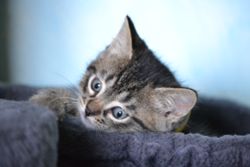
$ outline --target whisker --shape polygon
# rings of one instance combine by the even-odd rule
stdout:
[[[63,75],[58,73],[56,74],[61,77],[63,79],[68,82],[70,86],[67,86],[67,88],[71,90],[74,94],[78,96],[82,96],[82,92],[80,90],[79,86],[74,84],[75,83],[73,83],[67,78]]]
[[[58,100],[65,99],[67,99],[72,100],[70,101],[76,104],[79,102],[78,99],[73,98],[69,97],[59,97],[54,99],[53,98],[50,102],[49,100],[49,105],[54,102]]]

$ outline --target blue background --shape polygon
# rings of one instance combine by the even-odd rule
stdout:
[[[160,0],[156,1],[142,0],[81,0],[11,0],[10,5],[10,38],[9,43],[10,51],[11,83],[41,86],[64,86],[78,83],[88,63],[111,42],[120,28],[127,13],[132,18],[139,34],[164,63],[169,66],[181,82],[186,86],[191,87],[208,96],[223,97],[241,102],[250,106],[250,27],[250,1],[239,0],[235,1],[223,0],[205,0],[199,1],[195,0],[185,1]]]

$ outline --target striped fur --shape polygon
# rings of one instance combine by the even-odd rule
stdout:
[[[87,70],[80,83],[80,93],[71,93],[66,90],[56,89],[40,91],[38,94],[31,97],[30,101],[47,106],[57,114],[59,118],[63,118],[68,113],[72,113],[80,115],[85,126],[93,129],[102,130],[110,132],[117,131],[123,132],[140,131],[179,131],[184,127],[188,120],[191,110],[195,104],[197,99],[195,91],[187,88],[182,88],[180,84],[168,68],[160,62],[151,50],[147,46],[137,33],[133,24],[129,17],[126,17],[125,21],[119,33],[107,48],[99,54],[99,56],[88,66]]]
[[[137,33],[133,24],[129,17],[126,17],[125,21],[120,31],[116,37],[112,42],[89,66],[86,73],[81,81],[80,86],[84,96],[80,98],[83,102],[79,107],[80,113],[84,124],[89,127],[95,129],[99,129],[107,131],[120,131],[124,132],[133,131],[172,131],[178,128],[187,122],[190,111],[196,103],[196,94],[193,90],[182,87],[168,68],[160,62],[151,50],[147,46]],[[102,85],[102,90],[93,96],[91,93],[91,78],[98,78]],[[121,120],[113,118],[111,109],[117,106],[121,107],[128,116]],[[86,115],[86,110],[91,113],[92,111],[88,108],[95,108],[93,110],[99,110],[97,114],[90,114]]]

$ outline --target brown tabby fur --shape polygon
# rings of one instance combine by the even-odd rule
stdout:
[[[79,89],[78,93],[73,93],[65,89],[59,89],[43,90],[31,98],[32,102],[47,106],[56,112],[61,119],[65,114],[71,112],[76,113],[81,116],[82,121],[84,125],[92,129],[102,130],[110,132],[115,131],[125,132],[136,131],[176,131],[182,129],[187,122],[191,111],[196,102],[197,98],[196,92],[190,89],[181,87],[169,69],[158,60],[142,39],[138,35],[130,18],[126,17],[123,25],[120,31],[111,43],[89,66],[80,83]],[[126,117],[121,119],[114,116],[113,112],[116,107],[120,108]],[[92,87],[96,80],[101,84],[101,91],[95,91]]]

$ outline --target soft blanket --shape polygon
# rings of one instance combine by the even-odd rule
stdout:
[[[54,114],[43,108],[31,104],[27,102],[17,102],[4,100],[0,100],[0,167],[55,167],[57,160],[57,151],[58,133],[56,121]]]
[[[82,125],[79,119],[74,117],[68,117],[62,122],[60,122],[58,128],[53,114],[46,108],[37,106],[24,101],[16,102],[13,100],[25,100],[37,90],[26,87],[2,87],[0,90],[0,97],[9,100],[0,100],[0,166],[40,166],[33,164],[37,163],[41,166],[79,167],[77,166],[114,166],[153,167],[169,166],[178,167],[198,167],[219,166],[221,167],[250,166],[250,135],[228,135],[220,137],[210,137],[197,134],[167,133],[109,133],[86,130]],[[55,149],[58,149],[57,162],[56,166],[56,154]],[[56,139],[59,134],[59,140]]]

